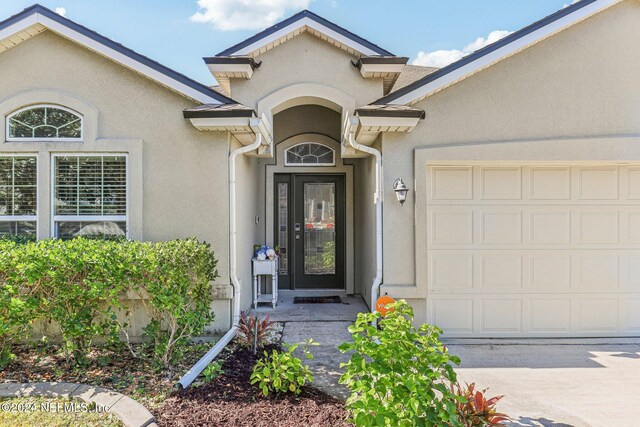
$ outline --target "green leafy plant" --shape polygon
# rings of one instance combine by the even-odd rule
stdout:
[[[213,362],[207,366],[202,372],[205,382],[209,382],[216,378],[224,373],[222,369],[222,365],[218,362]]]
[[[117,244],[93,241],[80,238],[67,241],[49,240],[17,245],[11,249],[12,266],[2,279],[2,286],[15,294],[28,295],[31,302],[37,304],[37,314],[42,318],[51,320],[59,327],[65,353],[69,360],[72,356],[76,363],[83,364],[92,341],[96,336],[117,339],[117,328],[114,322],[114,308],[120,304],[119,299],[126,286],[126,266],[122,258],[122,252]],[[23,309],[27,305],[23,300],[19,304]],[[20,315],[14,315],[13,319],[20,319]]]
[[[199,243],[195,238],[165,242],[144,244],[152,247],[142,269],[137,271],[140,285],[134,288],[141,293],[141,299],[151,319],[150,323],[145,327],[145,334],[152,339],[154,353],[163,367],[168,368],[181,357],[185,346],[190,337],[203,333],[206,325],[213,321],[214,317],[211,306],[213,300],[212,289],[212,281],[218,276],[216,268],[217,262],[208,244]]]
[[[26,288],[17,285],[14,280],[8,280],[14,275],[17,262],[14,252],[16,245],[13,241],[0,240],[0,368],[4,367],[15,358],[11,350],[13,345],[27,334],[33,321],[37,316],[36,310],[39,304],[37,294],[33,288]]]
[[[293,393],[297,395],[301,392],[301,387],[314,380],[308,365],[303,364],[301,359],[294,356],[294,351],[300,347],[306,359],[313,359],[313,356],[307,347],[319,344],[311,339],[301,343],[286,345],[286,351],[280,351],[274,350],[270,353],[265,351],[263,358],[256,360],[250,380],[252,385],[257,383],[264,396],[268,396],[271,393]]]
[[[453,382],[450,387],[452,393],[459,397],[456,407],[458,418],[464,427],[472,427],[495,426],[501,425],[504,422],[509,421],[509,417],[502,413],[498,413],[495,407],[504,396],[497,396],[487,399],[485,395],[487,390],[485,389],[480,391],[475,389],[475,383],[467,384],[463,387],[457,382],[454,386]]]
[[[457,398],[447,384],[457,381],[453,366],[460,363],[458,358],[448,353],[447,348],[438,340],[441,332],[437,327],[425,324],[417,328],[413,326],[413,309],[404,300],[389,305],[390,310],[383,319],[379,313],[360,313],[354,325],[348,327],[354,341],[341,344],[338,348],[343,352],[352,352],[350,360],[340,366],[346,369],[339,382],[350,389],[351,394],[345,403],[353,421],[358,426],[438,426],[444,425],[461,426],[457,418]],[[379,321],[379,328],[372,324]]]
[[[242,348],[254,349],[254,351],[268,343],[273,336],[275,322],[269,320],[269,315],[266,315],[264,319],[261,320],[256,316],[241,312],[236,341]],[[257,348],[253,348],[255,343]]]

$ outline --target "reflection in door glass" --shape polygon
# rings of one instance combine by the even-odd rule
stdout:
[[[288,216],[288,183],[278,183],[277,191],[278,199],[278,234],[277,238],[280,251],[278,271],[280,275],[288,275]]]
[[[304,268],[305,274],[314,275],[324,275],[335,274],[335,183],[304,183],[304,208],[305,219],[304,226]]]

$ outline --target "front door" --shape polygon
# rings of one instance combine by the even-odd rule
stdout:
[[[292,289],[345,289],[345,176],[341,175],[278,174],[275,178],[275,239],[281,253],[279,271],[280,287]]]

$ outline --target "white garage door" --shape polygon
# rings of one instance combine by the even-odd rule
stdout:
[[[491,337],[496,336],[640,336],[640,166],[596,165],[529,165],[432,165],[427,170],[428,320],[444,329],[447,336]]]

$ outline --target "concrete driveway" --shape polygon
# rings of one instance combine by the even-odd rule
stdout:
[[[540,340],[505,342],[497,340],[477,342],[459,340],[447,342],[450,352],[462,358],[462,365],[457,371],[461,382],[475,382],[479,388],[489,387],[488,395],[506,395],[498,406],[499,410],[511,416],[514,420],[513,426],[640,426],[640,339],[632,340],[608,340],[604,342],[581,340]]]

